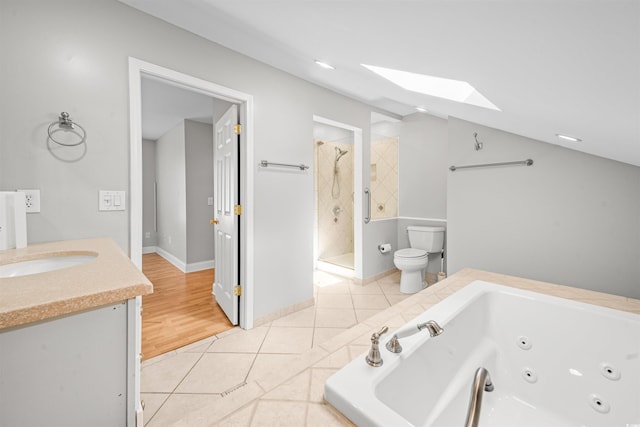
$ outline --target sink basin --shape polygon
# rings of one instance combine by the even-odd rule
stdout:
[[[48,272],[71,267],[86,263],[95,259],[97,255],[96,253],[84,253],[86,254],[63,255],[34,259],[16,262],[0,266],[0,278],[16,277]]]

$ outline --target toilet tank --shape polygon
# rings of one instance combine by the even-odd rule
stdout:
[[[411,247],[424,250],[430,253],[436,253],[441,251],[443,247],[444,235],[445,227],[421,226],[410,226],[407,228]]]

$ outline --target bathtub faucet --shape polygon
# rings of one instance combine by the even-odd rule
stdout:
[[[434,320],[430,320],[415,326],[410,326],[402,328],[396,332],[386,345],[387,350],[393,353],[399,353],[403,350],[398,340],[401,338],[407,337],[419,332],[424,329],[428,331],[431,337],[435,337],[443,333],[443,328]]]
[[[470,399],[466,418],[465,427],[478,427],[483,396],[483,391],[491,392],[495,389],[489,373],[484,367],[478,367],[474,376],[474,381],[472,386]]]

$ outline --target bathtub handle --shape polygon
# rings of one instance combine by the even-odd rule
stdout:
[[[380,336],[384,334],[388,331],[388,327],[386,325],[378,331],[372,334],[371,339],[372,345],[369,353],[366,358],[366,362],[373,367],[378,367],[383,364],[383,360],[380,353],[379,348],[379,340]]]

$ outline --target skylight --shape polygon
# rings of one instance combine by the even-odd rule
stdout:
[[[373,72],[399,86],[407,90],[445,99],[467,104],[500,111],[502,111],[482,95],[472,86],[467,82],[426,75],[369,65],[361,64],[363,66]]]

